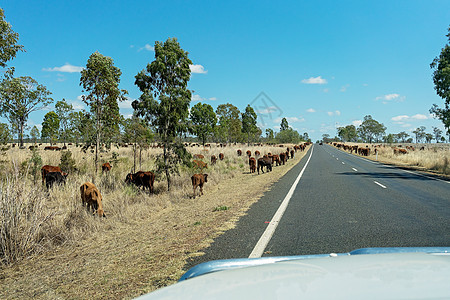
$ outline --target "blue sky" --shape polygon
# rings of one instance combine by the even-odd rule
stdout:
[[[443,100],[436,95],[432,80],[432,71],[429,65],[448,41],[445,35],[450,24],[450,1],[285,1],[278,3],[271,1],[39,1],[4,0],[0,5],[5,11],[6,19],[20,36],[19,42],[27,49],[8,64],[16,68],[16,75],[30,75],[50,90],[55,102],[64,98],[76,108],[82,108],[79,70],[86,65],[88,57],[96,51],[113,58],[115,65],[123,71],[120,88],[128,90],[130,99],[137,99],[141,95],[134,83],[134,76],[154,59],[153,45],[155,41],[164,41],[169,37],[176,37],[194,64],[189,88],[194,91],[192,105],[199,101],[210,103],[215,109],[219,104],[231,103],[243,111],[250,102],[258,112],[261,127],[278,130],[282,117],[286,117],[292,127],[302,133],[307,132],[314,141],[320,139],[324,133],[336,136],[336,126],[357,125],[367,114],[385,125],[388,133],[409,132],[420,126],[425,126],[430,133],[434,125],[443,129],[441,122],[432,118],[428,112],[433,103],[443,106]],[[30,115],[28,125],[40,125],[49,108]],[[122,114],[126,116],[133,113],[129,101],[120,104]]]

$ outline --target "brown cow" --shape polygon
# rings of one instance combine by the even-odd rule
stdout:
[[[240,156],[242,155],[242,150],[238,149],[237,151],[237,155]]]
[[[255,173],[256,169],[256,159],[254,157],[250,157],[252,158],[249,158],[249,161],[250,173]]]
[[[50,172],[59,172],[63,175],[67,174],[62,172],[59,166],[55,166],[45,165],[41,168],[42,182],[43,185],[45,182],[45,178],[47,173],[48,174]]]
[[[257,157],[261,155],[260,152],[261,151],[256,150],[255,153],[256,158]]]
[[[224,154],[222,153],[219,154],[219,159],[222,160],[224,159]]]
[[[207,178],[208,174],[194,174],[191,178],[192,183],[193,187],[193,197],[195,200],[195,192],[197,187],[200,187],[200,194],[203,195],[203,184],[207,182]]]
[[[294,157],[294,155],[295,151],[293,150],[290,151],[291,157],[292,160]]]
[[[102,196],[98,189],[96,188],[94,184],[89,182],[85,182],[80,188],[81,197],[82,203],[83,206],[87,205],[88,212],[92,209],[94,216],[96,213],[101,217],[106,217],[102,205]]]
[[[251,151],[249,150],[247,150],[246,153],[249,158],[251,157]]]
[[[146,187],[149,189],[150,193],[153,193],[153,186],[155,178],[155,174],[149,171],[148,172],[140,171],[136,172],[138,173],[131,173],[127,174],[125,181],[128,184],[132,183],[135,184],[139,189],[142,185],[144,192]]]
[[[264,165],[266,168],[266,172],[272,171],[272,162],[270,158],[266,157],[267,158],[259,158],[257,161],[257,166],[258,176],[260,173],[259,174],[260,168],[263,174],[264,172]]]
[[[287,153],[283,152],[279,154],[279,157],[283,165],[285,165],[287,159],[286,158],[286,154]]]
[[[109,162],[107,162],[103,164],[102,167],[102,171],[103,173],[108,172],[111,170],[111,166]]]
[[[201,154],[194,154],[193,157],[195,159],[204,159],[204,156]]]
[[[199,160],[193,160],[194,167],[195,167],[201,170],[201,171],[205,168],[207,168],[207,163],[204,162]]]
[[[277,166],[281,165],[281,161],[279,157],[279,155],[272,155],[272,164],[275,163],[276,163],[276,167]]]
[[[214,165],[216,163],[217,159],[218,158],[214,155],[212,155],[211,158],[211,165]]]

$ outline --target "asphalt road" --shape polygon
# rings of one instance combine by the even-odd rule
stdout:
[[[295,255],[346,252],[359,248],[370,247],[445,246],[450,246],[450,182],[431,176],[385,165],[352,155],[329,146],[314,144],[304,158],[282,178],[256,203],[250,209],[247,215],[241,218],[235,228],[218,237],[210,247],[205,250],[205,255],[196,258],[187,264],[186,268],[208,260],[249,257],[254,251],[255,247],[268,227],[276,228],[263,246],[260,255],[269,256]],[[280,220],[272,219],[294,183],[299,178],[298,182]]]

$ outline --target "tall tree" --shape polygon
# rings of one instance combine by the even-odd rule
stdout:
[[[67,103],[65,99],[64,98],[60,101],[56,102],[55,107],[56,113],[58,116],[60,123],[60,136],[62,137],[64,145],[65,145],[67,137],[68,132],[69,118],[70,113],[74,110],[72,105]]]
[[[240,112],[238,108],[230,103],[225,103],[227,104],[222,104],[217,106],[216,113],[219,119],[219,126],[218,130],[219,132],[219,136],[226,142],[237,142],[240,138],[242,130],[242,123],[240,117]]]
[[[201,141],[204,147],[207,138],[214,132],[217,122],[217,118],[213,108],[211,105],[205,103],[203,104],[199,102],[191,108],[190,115],[190,119],[192,124],[191,129],[192,133],[196,135]]]
[[[344,127],[338,127],[337,132],[338,130],[338,136],[345,142],[352,142],[356,141],[357,137],[357,131],[355,126],[353,125],[348,125]]]
[[[36,126],[32,126],[34,127],[30,130],[30,135],[32,139],[34,144],[38,143],[37,142],[38,137],[39,139],[40,134],[39,130]]]
[[[95,123],[90,114],[84,110],[69,113],[69,131],[71,136],[75,141],[77,143],[82,142],[86,144],[95,144],[96,140],[95,127]]]
[[[49,97],[50,93],[45,86],[38,84],[38,82],[31,77],[25,76],[26,77],[9,78],[11,77],[4,78],[0,84],[0,114],[8,119],[13,126],[17,128],[19,141],[21,148],[23,145],[23,133],[30,114],[35,111],[41,109],[51,103],[53,99]]]
[[[442,121],[447,131],[447,134],[450,134],[450,45],[446,44],[442,50],[439,56],[434,59],[430,66],[433,70],[433,80],[435,87],[436,92],[438,96],[444,99],[444,108],[439,108],[435,103],[429,111]],[[450,25],[449,27],[447,36],[450,43]]]
[[[433,131],[434,139],[436,140],[436,144],[437,142],[438,144],[441,139],[443,131],[437,127],[433,127]]]
[[[58,115],[53,111],[49,111],[44,117],[44,119],[42,125],[42,130],[41,134],[43,140],[48,139],[49,143],[51,144],[56,143],[59,131],[60,125],[60,121]]]
[[[411,132],[414,133],[416,138],[416,143],[418,143],[422,142],[425,137],[425,133],[426,127],[424,126],[420,126],[420,127],[415,129],[415,130]]]
[[[381,138],[385,133],[386,127],[381,123],[373,119],[371,115],[366,115],[368,116],[365,116],[363,121],[357,130],[358,134],[361,138],[363,140],[366,142],[371,143],[377,141],[379,141]]]
[[[248,104],[246,108],[244,113],[242,113],[242,132],[247,134],[247,141],[248,147],[250,144],[250,137],[256,133],[258,132],[257,121],[257,116],[253,108]]]
[[[265,131],[266,135],[266,140],[268,143],[272,143],[274,139],[274,133],[273,129],[269,128],[268,127]]]
[[[18,40],[19,36],[18,33],[14,32],[11,25],[4,18],[4,12],[2,8],[0,8],[0,67],[4,68],[7,66],[7,62],[15,57],[18,51],[23,51],[23,45],[17,45]]]
[[[98,52],[94,52],[89,58],[87,62],[86,68],[81,71],[80,84],[84,90],[90,94],[83,96],[83,102],[89,106],[95,120],[96,143],[95,158],[95,170],[98,171],[98,152],[102,141],[102,132],[106,129],[108,130],[113,129],[110,123],[117,124],[117,130],[120,117],[118,114],[118,100],[123,102],[128,91],[119,89],[120,77],[122,73],[119,68],[114,66],[112,58],[104,56]],[[114,119],[116,121],[110,121]]]
[[[191,97],[191,92],[187,87],[191,72],[189,66],[193,63],[188,57],[188,53],[181,48],[176,38],[170,38],[163,42],[155,41],[155,60],[148,64],[146,68],[137,74],[135,83],[143,93],[138,100],[133,101],[132,105],[138,116],[144,116],[156,130],[162,140],[163,146],[163,155],[157,157],[157,173],[164,173],[167,180],[167,184],[168,190],[170,190],[171,178],[171,174],[179,174],[178,167],[180,163],[190,165],[190,155],[184,147],[183,143],[176,141],[176,137],[187,131],[187,120],[189,113],[189,108]]]
[[[293,128],[289,127],[290,128],[281,131],[277,133],[276,137],[276,141],[279,143],[293,143],[295,144],[300,142],[301,140],[300,134],[295,130]]]
[[[395,135],[396,139],[396,143],[397,142],[405,143],[407,139],[409,136],[409,134],[404,131],[401,132]]]
[[[282,118],[280,126],[280,131],[283,131],[289,129],[289,125],[287,120],[286,118]]]

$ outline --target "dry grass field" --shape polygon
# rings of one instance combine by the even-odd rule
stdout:
[[[347,145],[356,145],[363,148],[368,146],[371,150],[368,159],[377,160],[381,162],[400,166],[441,175],[446,177],[450,177],[450,144],[398,144],[394,144],[390,145],[386,144],[376,144],[354,143],[344,143]],[[403,149],[405,151],[399,151],[399,149]],[[377,154],[375,151],[377,148]]]
[[[203,154],[208,165],[208,181],[204,187],[204,195],[193,199],[190,176],[199,172],[194,169],[182,168],[180,176],[173,176],[173,189],[167,193],[165,180],[156,180],[154,195],[124,184],[125,175],[133,168],[132,148],[115,148],[106,153],[102,153],[101,162],[111,161],[112,168],[110,174],[94,176],[93,154],[82,152],[74,146],[69,147],[76,162],[77,171],[68,176],[66,185],[58,186],[48,191],[42,186],[40,174],[34,185],[30,164],[25,163],[31,158],[31,150],[12,148],[1,156],[0,173],[1,180],[0,219],[1,232],[0,299],[129,299],[175,282],[182,275],[185,262],[189,257],[201,255],[201,251],[211,243],[213,238],[233,227],[235,223],[262,194],[301,159],[306,152],[297,152],[295,158],[265,174],[250,174],[246,156],[237,156],[236,150],[278,154],[285,148],[265,146],[251,147],[243,145],[223,148],[214,146],[206,151],[201,147],[189,147],[191,154]],[[103,202],[106,218],[99,218],[90,214],[81,205],[79,186],[86,181],[94,182],[103,195]],[[145,171],[154,169],[154,157],[161,149],[149,149],[142,152],[142,166],[137,168]],[[61,152],[43,151],[41,147],[42,164],[59,165]],[[209,162],[210,155],[225,154],[225,159],[212,166]]]

